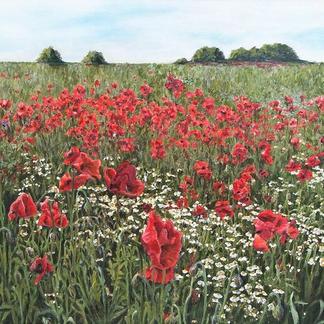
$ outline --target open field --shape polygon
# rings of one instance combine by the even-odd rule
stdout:
[[[71,64],[52,66],[30,63],[0,63],[0,323],[303,323],[324,323],[324,247],[323,162],[324,64],[268,67],[244,66],[155,65],[112,65],[94,67]]]
[[[48,84],[53,84],[52,94],[56,95],[65,87],[72,87],[84,80],[93,83],[96,79],[101,80],[104,85],[113,82],[118,82],[121,88],[137,88],[145,81],[155,88],[153,97],[158,99],[166,93],[164,86],[166,76],[169,71],[180,78],[192,89],[199,87],[208,95],[212,96],[222,103],[230,103],[234,96],[244,95],[255,101],[268,101],[282,98],[287,95],[296,96],[303,94],[310,98],[323,94],[324,74],[324,64],[305,65],[293,64],[276,68],[269,68],[265,69],[254,67],[212,66],[190,65],[181,66],[173,65],[160,65],[156,64],[130,65],[125,64],[94,67],[77,64],[69,64],[62,66],[53,66],[31,63],[0,63],[0,71],[9,76],[1,78],[0,89],[0,97],[9,98],[16,102],[28,100],[30,95],[37,89],[42,91],[47,90]],[[16,75],[20,79],[13,79]]]

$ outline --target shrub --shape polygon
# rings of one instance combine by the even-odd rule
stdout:
[[[93,51],[89,51],[87,55],[86,55],[82,61],[82,63],[89,65],[100,65],[107,64],[107,63],[102,53],[101,52]]]
[[[218,48],[214,47],[202,47],[196,51],[192,59],[193,62],[216,62],[221,61],[225,59],[223,52]]]
[[[232,50],[229,59],[231,60],[242,61],[246,61],[250,60],[250,51],[242,47],[238,48],[240,49]]]
[[[265,59],[273,60],[278,61],[294,61],[299,60],[299,59],[296,53],[292,48],[285,44],[277,43],[273,44],[267,44],[263,45],[260,49],[260,51]]]
[[[189,61],[185,58],[181,58],[177,60],[173,63],[176,64],[181,64],[179,65],[187,64]]]
[[[295,61],[299,60],[299,59],[296,53],[292,48],[285,44],[276,43],[274,44],[265,44],[260,48],[253,47],[249,50],[247,50],[241,47],[241,48],[232,51],[230,55],[230,60],[245,61],[266,61],[270,60],[277,61]]]
[[[43,49],[43,50],[36,61],[39,63],[56,64],[60,64],[64,63],[59,52],[52,47],[50,45],[50,47]]]

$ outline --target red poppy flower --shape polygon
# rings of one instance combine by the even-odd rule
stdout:
[[[276,214],[271,210],[265,210],[261,212],[258,215],[258,219],[259,219],[264,222],[274,222],[276,218]]]
[[[267,244],[266,240],[263,239],[260,235],[256,234],[255,235],[253,243],[253,246],[255,250],[264,252],[268,252],[269,250],[268,244]]]
[[[141,208],[144,212],[148,213],[153,210],[152,204],[146,203],[144,203],[140,206]]]
[[[86,174],[94,178],[101,179],[100,171],[101,161],[99,160],[94,160],[89,157],[86,153],[82,152],[81,152],[79,157],[72,163],[72,166],[81,174]]]
[[[262,150],[261,155],[262,160],[267,164],[271,165],[273,163],[273,159],[271,155],[271,146],[268,142],[264,141],[261,141],[259,144],[259,148],[263,149]]]
[[[121,151],[124,152],[133,152],[135,149],[135,144],[134,146],[135,139],[133,138],[125,138],[118,141],[118,145]]]
[[[224,216],[234,217],[234,213],[230,205],[229,201],[225,200],[226,201],[217,201],[215,204],[215,211],[218,216],[223,220],[226,217]]]
[[[116,170],[112,168],[104,168],[104,179],[106,183],[108,190],[114,194],[124,196],[131,198],[135,198],[139,196],[143,193],[144,189],[144,183],[140,180],[136,178],[136,168],[127,161],[126,161],[118,166]]]
[[[307,159],[307,160],[305,164],[309,167],[313,168],[314,167],[320,165],[321,162],[318,156],[317,155],[313,155],[311,156]]]
[[[71,165],[79,158],[80,154],[80,149],[77,147],[73,146],[68,152],[64,153],[64,164],[69,165]]]
[[[296,149],[298,149],[300,145],[300,139],[295,137],[291,139],[290,142],[294,147]]]
[[[176,204],[178,208],[188,208],[189,206],[189,202],[187,197],[179,197],[177,200]]]
[[[167,78],[167,83],[166,81],[165,87],[172,92],[175,97],[175,98],[179,98],[181,95],[184,89],[184,85],[182,81],[178,79],[176,79],[173,75],[169,74]]]
[[[296,222],[295,220],[291,220],[288,226],[287,233],[290,238],[294,239],[298,237],[299,233],[299,231],[296,226]]]
[[[140,87],[140,91],[143,97],[147,97],[153,92],[153,88],[152,88],[147,84],[145,84]]]
[[[233,183],[233,197],[236,201],[240,201],[242,202],[247,199],[250,193],[250,187],[246,180],[239,178],[241,179],[235,179]]]
[[[145,274],[146,279],[155,282],[153,283],[166,284],[170,282],[170,281],[174,279],[174,268],[164,269],[166,270],[161,270],[152,266],[148,268],[147,267]]]
[[[34,284],[37,285],[47,273],[50,273],[54,271],[54,266],[49,262],[48,261],[46,254],[44,257],[36,257],[30,266],[30,271],[33,272],[38,273],[38,274],[35,279]]]
[[[237,165],[238,164],[243,163],[247,158],[248,151],[245,146],[240,143],[236,143],[234,147],[232,153],[233,161],[232,159],[233,164]]]
[[[297,175],[298,180],[302,182],[308,181],[312,179],[313,175],[313,174],[310,170],[306,169],[301,169]]]
[[[17,218],[23,218],[25,219],[30,218],[36,215],[37,213],[37,208],[32,198],[29,194],[23,193],[11,204],[8,215],[8,217],[11,221]]]
[[[69,173],[65,173],[60,180],[59,185],[59,189],[61,192],[70,191],[73,189],[77,189],[87,183],[88,180],[92,177],[87,174],[83,174],[75,176],[72,180],[72,178]]]
[[[38,225],[51,228],[55,227],[60,228],[65,228],[67,227],[69,223],[67,218],[65,214],[61,213],[61,212],[59,208],[58,202],[54,202],[53,204],[50,204],[48,199],[47,197],[45,201],[41,203],[41,215],[38,221]]]
[[[203,218],[207,218],[207,211],[204,206],[200,205],[197,205],[195,208],[194,212],[193,210],[193,215],[199,217],[197,216],[202,216]]]
[[[273,239],[276,234],[280,236],[280,243],[283,244],[285,243],[288,236],[293,239],[294,239],[298,236],[299,232],[296,226],[296,222],[293,220],[288,223],[288,219],[280,214],[277,214],[270,210],[261,211],[254,221],[255,228],[258,236],[262,238],[263,240],[267,241]]]
[[[225,193],[226,189],[226,187],[224,183],[220,181],[214,181],[213,186],[213,190],[217,193],[221,195],[223,195]]]
[[[194,169],[197,174],[207,180],[211,180],[210,179],[212,175],[212,171],[209,169],[209,165],[208,162],[202,161],[197,161],[194,165]]]
[[[300,163],[296,162],[293,160],[289,160],[288,164],[287,164],[285,169],[289,172],[299,171],[301,168],[302,167]]]
[[[298,237],[299,233],[299,231],[296,226],[296,222],[297,221],[293,220],[288,224],[288,226],[285,232],[281,235],[280,242],[282,244],[286,243],[287,237],[291,237],[289,238],[294,239]]]
[[[151,157],[154,159],[162,159],[164,158],[166,154],[163,143],[161,140],[151,140],[150,147],[151,145]]]
[[[151,261],[152,265],[148,273],[152,281],[161,282],[163,271],[165,271],[164,275],[165,279],[163,283],[166,283],[173,279],[173,269],[176,265],[178,261],[180,252],[182,245],[181,239],[182,235],[179,231],[176,230],[171,220],[163,221],[161,219],[154,211],[151,211],[148,218],[147,226],[142,234],[141,241],[143,246]],[[157,269],[162,272],[157,271],[155,276],[152,271],[153,269]]]

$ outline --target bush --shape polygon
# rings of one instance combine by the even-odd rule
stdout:
[[[299,59],[296,53],[292,48],[285,44],[276,43],[274,44],[266,44],[259,48],[254,47],[247,51],[245,48],[240,48],[232,51],[230,55],[230,60],[243,61],[270,61],[268,60],[277,61],[298,61]]]
[[[216,62],[220,61],[225,60],[224,54],[223,53],[219,48],[213,47],[202,47],[196,51],[192,59],[193,62],[201,62],[199,63],[208,62]]]
[[[285,44],[277,43],[273,44],[267,44],[263,45],[260,49],[260,51],[265,58],[266,59],[278,61],[294,61],[299,60],[299,59],[296,53],[292,48]]]
[[[86,55],[82,61],[83,64],[92,65],[100,65],[107,64],[107,63],[102,53],[101,52],[93,51],[89,51],[87,55]]]
[[[240,49],[232,50],[229,59],[231,60],[242,61],[246,61],[250,60],[250,51],[242,47],[238,48]]]
[[[181,64],[179,65],[187,64],[189,61],[185,58],[181,58],[177,60],[173,63],[176,64]]]
[[[39,63],[56,64],[60,64],[64,63],[59,52],[52,47],[50,45],[50,47],[43,49],[43,50],[40,55],[36,61]]]

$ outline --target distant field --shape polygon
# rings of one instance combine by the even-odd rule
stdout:
[[[53,84],[52,94],[57,95],[64,87],[71,88],[77,83],[81,83],[85,80],[90,84],[97,79],[108,85],[112,82],[118,82],[121,88],[138,89],[145,81],[156,89],[152,97],[156,99],[167,93],[164,85],[166,76],[170,72],[183,80],[189,88],[199,87],[207,94],[217,99],[218,103],[231,103],[234,96],[244,95],[255,101],[268,101],[281,98],[287,95],[296,97],[302,94],[308,97],[313,97],[323,94],[324,88],[324,64],[305,65],[295,64],[271,67],[243,66],[229,66],[225,65],[213,66],[189,65],[182,66],[167,64],[112,64],[100,67],[91,67],[73,63],[62,66],[50,66],[33,63],[0,63],[0,98],[9,98],[15,102],[28,100],[35,90],[40,90],[45,96],[48,83]]]

